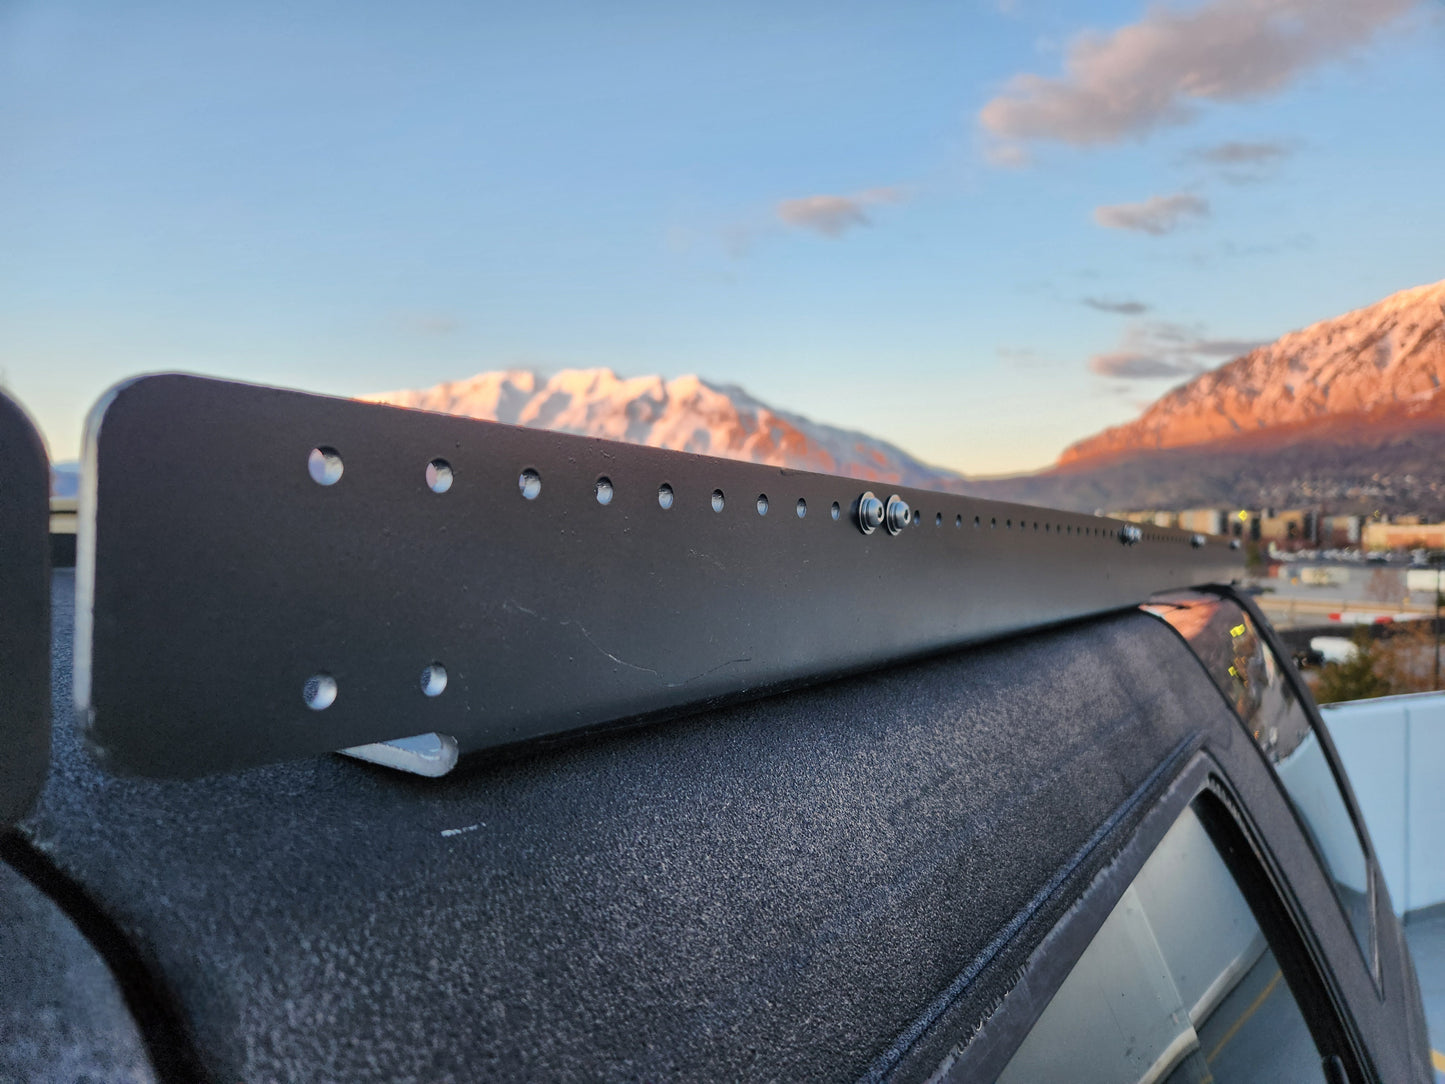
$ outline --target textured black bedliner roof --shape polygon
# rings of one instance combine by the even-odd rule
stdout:
[[[1134,612],[709,713],[461,769],[443,781],[413,779],[334,756],[183,783],[102,776],[81,751],[68,713],[73,579],[55,574],[56,716],[53,774],[22,831],[102,907],[171,992],[199,1057],[217,1080],[720,1079],[853,1078],[891,1068],[911,1038],[925,1036],[908,1063],[924,1065],[984,1017],[1036,941],[1115,846],[1088,847],[1115,814],[1205,725],[1237,725],[1190,651],[1159,620]],[[1065,886],[1029,912],[1022,937],[999,933],[1064,874]],[[948,1035],[926,1026],[947,1009]]]
[[[57,904],[5,863],[0,863],[0,1018],[0,1081],[57,1081],[150,1084],[154,1079],[143,1043],[106,963]]]

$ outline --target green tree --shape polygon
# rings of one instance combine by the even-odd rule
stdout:
[[[1381,659],[1377,643],[1371,638],[1369,629],[1363,626],[1357,628],[1352,638],[1354,653],[1343,662],[1327,663],[1322,669],[1315,693],[1316,701],[1320,704],[1386,696],[1395,691],[1390,681],[1377,672]]]
[[[1263,574],[1266,568],[1266,561],[1260,545],[1256,542],[1251,541],[1246,543],[1245,550],[1245,562],[1247,575],[1257,578]]]

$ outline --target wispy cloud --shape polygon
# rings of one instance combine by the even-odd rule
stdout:
[[[1210,146],[1197,148],[1183,155],[1183,163],[1211,168],[1221,180],[1238,185],[1256,184],[1269,180],[1278,170],[1280,166],[1294,154],[1297,148],[1295,144],[1282,141],[1228,141]]]
[[[1094,297],[1086,297],[1081,300],[1084,305],[1099,311],[1114,314],[1136,316],[1149,312],[1150,306],[1145,303],[1134,300],[1117,300]]]
[[[1218,363],[1218,359],[1238,357],[1263,344],[1253,340],[1218,339],[1207,337],[1200,326],[1161,321],[1130,323],[1115,350],[1095,355],[1088,362],[1088,369],[1097,375],[1120,380],[1148,380],[1164,378],[1192,377]]]
[[[758,232],[756,228],[743,223],[733,223],[722,228],[721,235],[724,247],[729,257],[736,260],[747,256],[751,250]]]
[[[1001,94],[983,106],[978,117],[985,130],[1008,146],[1028,141],[1054,141],[1079,146],[1109,144],[1192,119],[1200,102],[1236,102],[1277,94],[1310,68],[1346,54],[1368,42],[1378,30],[1415,6],[1416,0],[1213,0],[1187,9],[1152,5],[1140,20],[1107,33],[1089,30],[1075,37],[1067,49],[1063,73],[1055,78],[1026,73],[1012,77]]]
[[[780,201],[775,208],[778,219],[787,226],[811,231],[827,237],[836,238],[853,228],[871,225],[868,209],[876,205],[901,203],[906,197],[905,191],[896,187],[881,187],[867,190],[850,195],[818,195]]]
[[[1000,346],[995,349],[998,356],[1008,367],[1026,370],[1043,368],[1053,364],[1049,358],[1031,347],[1009,346]]]
[[[1240,141],[1229,141],[1215,145],[1194,150],[1188,157],[1196,161],[1214,165],[1228,166],[1272,164],[1293,154],[1294,149],[1291,145],[1277,141],[1254,142]]]
[[[1123,379],[1147,379],[1196,374],[1202,370],[1199,365],[1146,354],[1138,354],[1120,351],[1096,355],[1090,359],[1089,369],[1097,375]]]
[[[408,312],[400,315],[400,322],[403,328],[412,333],[425,336],[445,336],[454,334],[462,328],[462,322],[452,314],[441,312]]]
[[[993,165],[1004,168],[1019,169],[1032,165],[1032,157],[1027,148],[1020,144],[1014,143],[999,143],[987,146],[984,150],[985,158]]]
[[[1231,241],[1224,241],[1219,248],[1222,256],[1233,258],[1242,258],[1276,254],[1283,252],[1300,252],[1312,250],[1316,244],[1316,236],[1307,232],[1299,232],[1272,242],[1253,241],[1243,244]]]
[[[1107,228],[1138,231],[1158,236],[1169,233],[1190,220],[1196,220],[1208,217],[1210,208],[1207,200],[1194,194],[1181,193],[1167,196],[1154,196],[1142,202],[1100,206],[1094,209],[1094,218],[1097,224]]]
[[[1206,339],[1192,342],[1189,347],[1194,353],[1210,357],[1234,358],[1246,354],[1264,344],[1261,340],[1236,340],[1228,339],[1210,340]]]

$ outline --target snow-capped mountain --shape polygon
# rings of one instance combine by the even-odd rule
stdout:
[[[1051,470],[1012,478],[974,479],[922,463],[885,441],[773,409],[736,386],[710,383],[696,376],[620,378],[608,369],[566,370],[549,377],[527,370],[492,372],[431,388],[365,396],[373,401],[877,481],[1076,509],[1327,505],[1338,510],[1445,511],[1445,281],[1396,293],[1377,304],[1298,330],[1173,389],[1144,411],[1139,419],[1074,444]]]
[[[1404,290],[1368,307],[1290,333],[1166,393],[1133,422],[1107,430],[1068,448],[1054,468],[1032,475],[972,482],[971,493],[1068,508],[1317,507],[1338,511],[1445,512],[1445,282]]]
[[[522,368],[488,373],[422,390],[396,391],[363,396],[371,401],[772,465],[926,488],[957,488],[961,475],[922,463],[895,446],[862,433],[824,425],[765,405],[737,386],[711,383],[691,374],[668,381],[657,375],[623,379],[608,369],[564,370],[549,377]]]
[[[1274,429],[1302,436],[1325,431],[1335,442],[1347,442],[1372,430],[1404,424],[1445,425],[1445,285],[1444,281],[1399,292],[1372,305],[1288,334],[1168,392],[1132,423],[1115,427],[1073,445],[1061,456],[1060,465],[1151,450],[1254,438]]]

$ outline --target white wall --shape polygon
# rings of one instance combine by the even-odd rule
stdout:
[[[1427,693],[1350,702],[1323,708],[1324,718],[1358,799],[1397,913],[1401,913],[1445,902],[1445,693]]]

